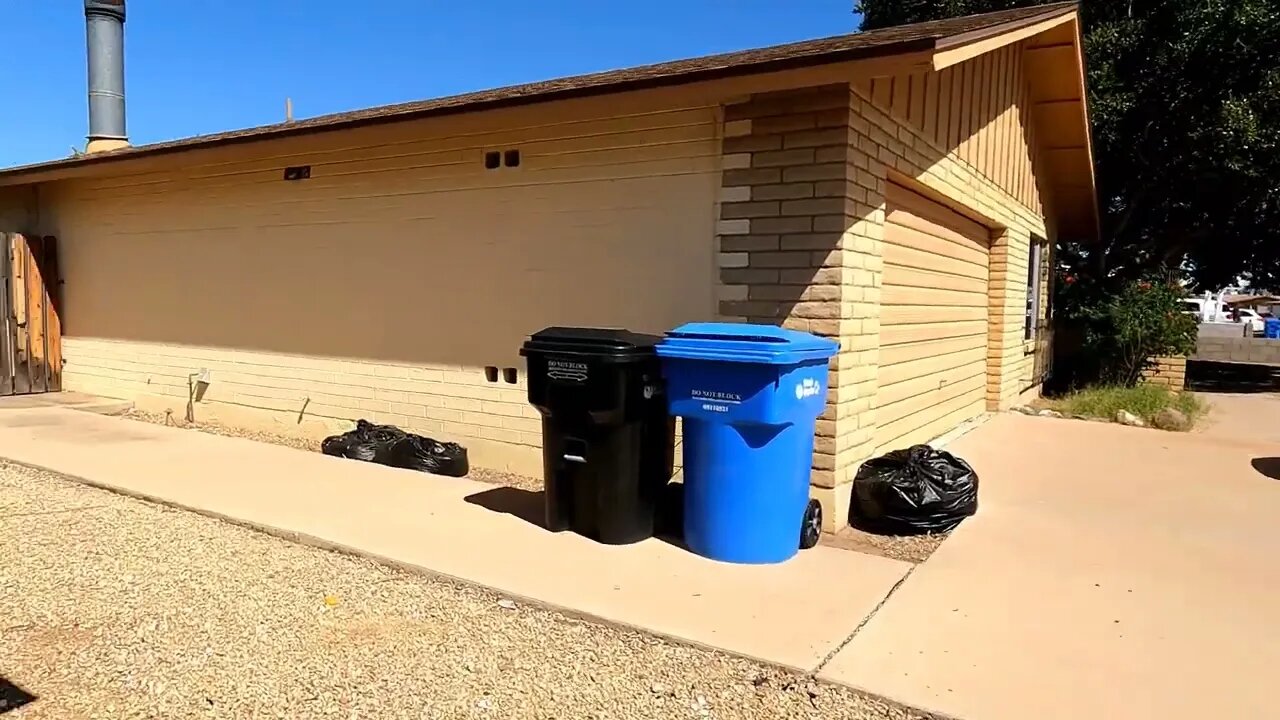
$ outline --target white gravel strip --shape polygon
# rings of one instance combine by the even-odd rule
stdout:
[[[0,462],[0,677],[38,697],[5,719],[168,718],[617,718],[924,718],[859,694],[754,662],[513,603],[488,591],[395,570],[361,559],[306,547],[216,520],[92,489],[41,471]]]

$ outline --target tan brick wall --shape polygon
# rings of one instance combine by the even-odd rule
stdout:
[[[851,480],[856,450],[870,444],[871,396],[876,365],[875,320],[867,321],[878,298],[874,275],[866,269],[850,230],[866,208],[867,189],[849,181],[858,171],[852,160],[849,85],[842,84],[758,96],[726,108],[723,185],[718,230],[720,315],[723,319],[774,324],[840,340],[841,350],[831,364],[827,409],[818,421],[812,479],[817,487],[832,488]]]
[[[723,319],[776,324],[839,339],[842,348],[831,366],[827,410],[817,423],[811,493],[825,503],[829,531],[845,524],[852,481],[860,464],[872,454],[875,419],[886,184],[897,181],[948,205],[992,229],[987,402],[992,409],[1006,407],[1032,387],[1033,356],[1023,338],[1029,248],[1032,235],[1053,238],[1043,218],[955,154],[947,151],[849,86],[839,85],[760,95],[726,107],[723,180],[717,236],[720,312]]]
[[[189,397],[188,376],[207,368],[212,378],[202,397],[191,405],[197,421],[211,421],[287,435],[317,438],[350,429],[355,418],[393,424],[414,432],[467,445],[475,465],[540,476],[541,420],[527,401],[522,370],[516,384],[487,382],[483,367],[410,365],[198,347],[74,338],[64,340],[64,384],[66,389],[134,401],[141,410],[172,411],[177,420],[185,417]]]
[[[1142,382],[1150,384],[1164,386],[1179,392],[1185,388],[1186,380],[1186,357],[1161,357],[1153,359],[1151,366],[1142,372]]]

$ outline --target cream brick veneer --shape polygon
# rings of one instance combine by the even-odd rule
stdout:
[[[1180,391],[1185,388],[1186,378],[1186,357],[1159,357],[1153,359],[1150,367],[1142,372],[1142,381],[1149,384],[1165,386],[1175,391]]]
[[[355,419],[363,418],[467,445],[475,465],[541,476],[541,424],[537,412],[528,404],[522,375],[519,384],[489,383],[480,367],[402,365],[307,356],[68,337],[64,341],[64,385],[66,389],[134,401],[140,410],[172,411],[178,421],[185,417],[189,396],[188,376],[205,367],[211,371],[211,384],[192,406],[195,419],[314,439],[350,429]]]
[[[775,324],[838,339],[842,348],[831,364],[827,409],[818,422],[812,480],[817,487],[833,488],[852,478],[852,464],[870,445],[871,399],[875,381],[878,286],[877,275],[866,267],[879,261],[858,251],[868,243],[851,231],[865,214],[876,214],[868,199],[868,189],[850,181],[857,175],[850,126],[850,88],[846,84],[763,95],[726,108],[725,161],[718,241],[720,273],[720,313],[723,319]]]
[[[874,399],[878,382],[879,310],[886,183],[901,182],[991,227],[987,397],[989,408],[1005,408],[1030,387],[1034,359],[1023,339],[1027,266],[1032,235],[1053,239],[1042,218],[948,149],[939,147],[846,84],[755,96],[725,109],[724,166],[717,237],[720,311],[722,319],[775,324],[839,339],[842,348],[831,364],[827,410],[818,422],[812,475],[813,495],[825,503],[828,530],[845,525],[852,481],[861,462],[873,453]]]

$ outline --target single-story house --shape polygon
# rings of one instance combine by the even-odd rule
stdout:
[[[819,421],[811,482],[832,523],[843,524],[859,463],[880,452],[927,440],[1037,390],[1046,366],[1051,249],[1058,238],[1094,238],[1098,223],[1077,5],[1064,2],[388,106],[137,147],[107,133],[84,155],[0,171],[0,230],[56,237],[61,288],[62,388],[133,401],[142,409],[161,410],[265,430],[325,434],[363,416],[469,446],[473,464],[540,476],[540,419],[526,401],[520,347],[527,334],[549,325],[607,326],[658,333],[688,321],[719,320],[777,324],[839,339],[826,413]]]

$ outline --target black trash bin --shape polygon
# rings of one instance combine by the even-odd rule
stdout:
[[[656,503],[673,473],[674,419],[669,415],[659,363],[653,348],[662,338],[619,330],[550,327],[532,335],[520,351],[527,359],[528,400],[542,414],[546,526],[555,532],[569,529],[607,544],[632,543],[654,535]]]

